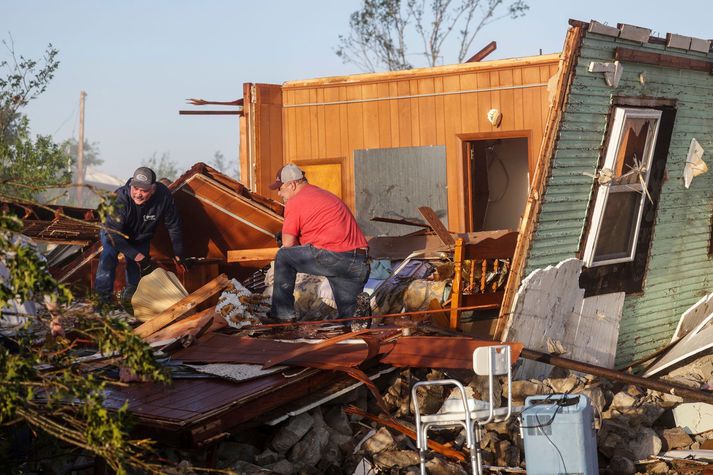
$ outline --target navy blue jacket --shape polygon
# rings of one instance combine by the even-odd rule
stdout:
[[[128,239],[112,234],[117,250],[133,260],[139,252],[135,247],[139,244],[147,244],[152,238],[160,221],[164,222],[169,234],[174,252],[177,257],[183,257],[183,246],[180,217],[176,209],[172,194],[166,186],[161,183],[156,182],[156,190],[152,197],[144,204],[138,205],[131,199],[129,182],[115,191],[116,197],[114,214],[106,219],[106,226],[128,235]]]

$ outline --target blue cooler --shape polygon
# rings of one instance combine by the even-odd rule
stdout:
[[[522,434],[524,441],[526,469],[528,475],[576,474],[591,475],[598,475],[597,445],[596,436],[593,426],[593,409],[588,398],[584,394],[569,395],[558,394],[530,396],[526,399],[525,407],[520,416]]]

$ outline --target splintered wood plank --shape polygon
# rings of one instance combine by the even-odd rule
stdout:
[[[179,301],[157,316],[134,329],[134,333],[142,337],[146,337],[160,330],[168,325],[185,317],[199,305],[227,286],[229,280],[226,274],[222,274],[217,277],[203,286],[193,293]]]
[[[414,440],[417,440],[417,436],[416,432],[399,423],[393,418],[388,419],[370,414],[354,406],[349,406],[343,410],[347,414],[352,414],[367,418],[379,424],[384,425],[398,431]],[[428,447],[432,450],[436,451],[441,454],[461,461],[465,461],[465,456],[462,452],[452,449],[452,448],[429,439],[427,442]]]
[[[231,263],[236,262],[265,261],[269,261],[274,260],[277,253],[280,248],[276,247],[269,248],[248,249],[232,250],[228,250],[227,255],[227,262]]]
[[[454,239],[433,210],[429,207],[419,207],[418,210],[437,235],[446,246],[451,246],[455,245],[455,239]]]
[[[700,299],[697,303],[684,312],[680,319],[671,341],[672,342],[676,341],[682,338],[698,327],[709,315],[713,314],[713,294],[709,294]]]
[[[209,308],[168,326],[149,336],[144,340],[148,343],[158,342],[175,338],[179,338],[185,335],[191,335],[195,337],[199,337],[203,333],[211,327],[215,313],[215,308]]]

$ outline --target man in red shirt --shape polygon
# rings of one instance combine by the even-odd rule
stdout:
[[[294,291],[296,275],[299,272],[326,277],[330,283],[337,307],[338,318],[354,316],[357,295],[362,291],[369,275],[369,270],[367,242],[350,210],[338,197],[327,191],[308,183],[302,171],[295,165],[291,163],[282,167],[277,173],[275,182],[269,187],[276,191],[285,203],[284,220],[282,231],[282,248],[278,251],[275,262],[271,317],[283,321],[294,321],[296,317],[294,309]]]

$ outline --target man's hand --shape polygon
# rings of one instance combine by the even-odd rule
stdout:
[[[283,233],[282,236],[282,247],[291,247],[299,245],[299,242],[296,236],[289,234]]]
[[[176,256],[174,259],[176,270],[176,274],[178,275],[182,275],[186,273],[188,269],[187,261],[180,257]]]
[[[140,274],[142,277],[147,275],[157,268],[157,265],[148,257],[142,254],[138,254],[137,259],[139,255],[142,257],[141,260],[135,260],[138,265],[140,269]]]

